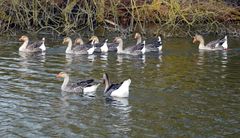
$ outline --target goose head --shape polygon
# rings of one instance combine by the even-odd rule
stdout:
[[[30,39],[26,36],[24,35],[20,37],[19,40],[20,41],[24,41],[24,42],[29,40]]]
[[[84,43],[82,39],[81,38],[77,38],[74,43],[74,45],[83,45]]]
[[[57,74],[56,77],[59,78],[65,78],[67,75],[67,73],[63,72],[61,72]]]
[[[204,41],[203,37],[201,35],[197,35],[197,33],[193,38],[193,43],[194,43],[198,42],[203,43]]]
[[[99,40],[97,36],[93,36],[88,40],[92,42],[92,44],[99,43]]]
[[[121,43],[123,41],[121,37],[115,37],[115,38],[113,42],[117,43]]]
[[[66,37],[65,39],[64,37],[63,44],[64,44],[68,43],[72,41],[70,37]]]
[[[141,37],[140,33],[136,33],[134,37],[136,39],[142,38]]]

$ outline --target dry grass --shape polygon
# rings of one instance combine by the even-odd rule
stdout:
[[[85,0],[70,0],[66,3],[61,0],[54,0],[50,1],[36,0],[29,1],[21,0],[0,0],[0,21],[1,23],[0,28],[1,33],[17,30],[29,31],[36,32],[50,30],[55,33],[60,34],[65,34],[76,33],[85,30],[94,31],[98,25],[103,25],[108,29],[113,29],[114,31],[118,31],[122,33],[128,33],[137,30],[147,34],[149,24],[154,25],[159,27],[153,31],[156,33],[168,33],[173,34],[177,32],[183,32],[186,34],[190,34],[192,30],[201,29],[205,31],[217,31],[221,30],[224,31],[230,24],[239,25],[240,16],[240,12],[239,8],[230,6],[223,2],[214,0],[195,1],[163,0],[152,0],[149,4],[142,0],[91,0],[93,1]]]

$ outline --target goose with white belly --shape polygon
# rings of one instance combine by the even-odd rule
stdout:
[[[158,52],[156,51],[161,52],[162,50],[162,41],[160,36],[158,36],[157,40],[154,40],[153,42],[146,44],[146,52]],[[137,38],[137,43],[135,44],[140,44],[142,42],[142,38],[140,33],[136,33],[134,37],[136,40]]]
[[[73,47],[72,39],[70,37],[66,37],[65,39],[64,37],[63,44],[67,43],[68,44],[67,48],[65,52],[68,54],[93,54],[95,49],[94,45],[90,44],[84,44],[82,39],[81,38],[77,38],[75,41],[75,47]]]
[[[133,46],[127,47],[127,48],[123,50],[123,41],[121,37],[116,37],[114,40],[114,42],[118,43],[117,49],[117,53],[120,54],[125,54],[136,55],[145,54],[146,49],[145,46],[145,41],[144,41],[141,43]]]
[[[103,45],[99,48],[102,50],[100,51],[104,53],[111,52],[116,52],[117,50],[117,48],[118,44],[116,43],[108,43],[108,39],[106,39]]]
[[[29,44],[29,38],[27,36],[23,35],[19,40],[19,41],[23,41],[23,44],[20,46],[19,51],[22,52],[30,52],[28,53],[35,52],[41,52],[46,51],[45,40],[45,38],[41,38],[43,39],[40,41],[35,42],[31,44]]]
[[[104,94],[106,97],[115,97],[124,98],[129,97],[129,87],[131,83],[131,79],[128,79],[120,83],[117,83],[111,84],[110,80],[107,74],[105,72],[103,75],[103,83],[105,83],[105,87]]]
[[[85,93],[83,94],[88,93],[95,92],[100,84],[96,84],[92,83],[95,81],[93,79],[85,80],[80,81],[73,83],[70,82],[70,78],[68,74],[64,72],[60,72],[56,77],[60,78],[64,78],[63,85],[62,83],[61,89],[62,91],[69,92],[77,93],[81,92],[79,93]]]
[[[90,41],[93,46],[94,44],[95,50],[93,51],[97,52],[101,52],[101,51],[100,47],[104,44],[100,42],[97,36],[93,36],[88,40]]]
[[[193,38],[193,43],[198,42],[199,42],[199,49],[202,50],[208,50],[212,51],[213,50],[226,50],[228,47],[227,36],[224,37],[224,38],[209,42],[209,43],[205,45],[205,42],[203,36],[199,35],[196,34]]]

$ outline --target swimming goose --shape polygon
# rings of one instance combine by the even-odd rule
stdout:
[[[35,42],[31,44],[29,44],[29,38],[27,36],[23,35],[19,40],[19,41],[23,41],[24,43],[20,46],[19,51],[24,52],[39,52],[46,51],[45,40],[45,38],[42,38],[42,40],[37,42]]]
[[[106,97],[112,96],[110,97],[119,97],[123,98],[125,97],[129,97],[129,87],[131,83],[131,79],[128,79],[118,84],[119,83],[111,84],[111,83],[109,78],[107,74],[105,72],[103,75],[103,83],[105,83],[105,87],[104,94]]]
[[[160,36],[158,36],[158,40],[156,42],[155,40],[151,43],[145,45],[146,49],[146,52],[157,51],[161,52],[162,50],[162,41]],[[142,38],[140,33],[136,33],[134,37],[136,40],[137,38],[137,43],[135,44],[140,44],[142,40]]]
[[[196,41],[200,42],[199,47],[199,49],[206,50],[224,50],[228,48],[227,40],[227,36],[224,37],[224,38],[209,42],[206,46],[203,38],[201,35],[197,35],[197,33],[193,38],[193,43],[198,42]]]
[[[60,78],[64,78],[64,79],[63,83],[61,87],[61,90],[67,92],[76,92],[74,93],[81,92],[86,93],[95,92],[100,84],[93,84],[94,80],[93,79],[85,80],[80,81],[75,83],[70,83],[69,80],[69,76],[68,74],[64,72],[60,72],[56,77]]]
[[[76,46],[73,49],[73,46],[72,41],[70,37],[66,37],[65,39],[64,37],[63,44],[67,43],[68,44],[67,48],[65,52],[68,54],[93,54],[95,48],[94,45],[90,44],[84,44],[82,39],[81,38],[77,38],[75,41]]]
[[[93,46],[94,44],[95,50],[93,51],[97,52],[101,52],[101,49],[100,48],[103,44],[104,43],[100,43],[98,37],[97,36],[93,36],[88,40],[90,41]]]
[[[123,41],[121,37],[116,37],[114,40],[114,42],[118,43],[117,49],[117,53],[120,54],[128,54],[135,55],[144,54],[146,50],[145,45],[145,41],[144,41],[141,43],[127,48],[123,50]]]
[[[93,44],[84,44],[83,40],[81,38],[77,38],[75,41],[74,45],[76,46],[72,49],[75,51],[75,54],[89,54],[90,55],[94,53],[95,47]]]
[[[106,39],[104,43],[100,48],[101,52],[105,53],[110,52],[116,52],[117,50],[117,48],[118,44],[114,43],[108,43],[108,39]]]

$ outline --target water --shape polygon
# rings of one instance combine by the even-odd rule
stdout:
[[[230,39],[229,44],[230,50],[226,51],[208,52],[202,52],[198,51],[197,46],[191,43],[191,38],[182,39],[176,38],[164,39],[164,43],[163,54],[157,54],[149,53],[144,56],[137,57],[116,55],[115,54],[87,56],[73,56],[64,54],[65,46],[61,46],[62,39],[56,39],[49,37],[47,42],[48,50],[45,55],[30,55],[22,54],[17,51],[20,44],[16,38],[2,38],[0,40],[0,76],[0,120],[1,124],[0,131],[1,137],[112,137],[222,137],[226,136],[231,137],[237,137],[240,133],[240,63],[239,61],[240,57],[239,40],[235,39]],[[101,86],[95,94],[91,95],[68,94],[61,92],[60,88],[62,80],[55,77],[60,71],[65,71],[69,73],[72,80],[92,78],[96,79],[100,81],[104,72],[108,73],[112,81],[119,82],[125,79],[132,78],[132,83],[130,89],[130,97],[127,99],[114,99],[117,101],[106,101],[102,94],[104,86]],[[134,43],[129,40],[128,45]]]

